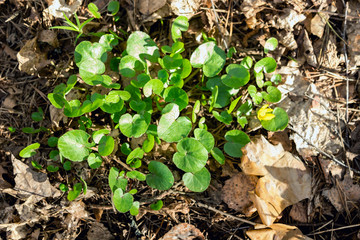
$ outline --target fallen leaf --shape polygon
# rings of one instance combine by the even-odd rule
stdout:
[[[324,32],[324,28],[326,25],[326,21],[328,21],[329,17],[329,15],[325,13],[316,13],[314,17],[311,20],[310,25],[311,33],[319,37],[320,38],[322,38]]]
[[[142,14],[149,15],[153,13],[162,7],[166,4],[166,0],[159,0],[155,1],[147,0],[137,0],[136,5],[138,9]]]
[[[241,160],[241,167],[244,173],[248,175],[256,175],[260,177],[256,185],[255,191],[250,195],[253,201],[263,223],[268,226],[272,224],[285,208],[311,196],[311,177],[309,171],[301,161],[288,152],[286,152],[280,144],[275,146],[271,144],[262,136],[256,138],[244,147],[244,155]]]
[[[53,187],[50,183],[48,179],[46,174],[41,172],[37,172],[31,169],[29,166],[17,159],[11,154],[11,158],[14,170],[15,180],[15,187],[14,189],[18,191],[21,197],[26,197],[35,196],[35,199],[38,201],[45,197],[55,197],[60,196],[60,191]]]
[[[339,180],[337,177],[335,181],[337,183],[329,190],[324,190],[323,192],[323,196],[325,196],[332,204],[336,209],[339,213],[345,210],[344,206],[346,206],[350,209],[358,206],[358,202],[360,201],[360,186],[356,183],[354,184],[352,179],[348,171],[347,171],[345,175],[343,180]]]
[[[283,29],[291,32],[294,30],[294,26],[298,23],[304,21],[306,18],[307,17],[303,14],[299,13],[294,10],[289,8],[285,8],[284,10],[283,8],[283,13],[279,15],[275,15],[271,21],[270,19],[270,24],[274,27],[278,29]]]
[[[71,1],[71,4],[67,4],[68,1],[64,0],[52,0],[52,2],[47,9],[43,10],[46,12],[50,14],[56,18],[59,18],[64,19],[63,13],[65,13],[67,17],[71,17],[80,7],[82,3],[82,0],[75,0]]]
[[[38,41],[41,42],[47,43],[53,47],[55,48],[59,46],[59,41],[58,41],[56,32],[52,30],[43,30],[39,33],[38,37]]]
[[[87,234],[87,239],[90,240],[100,240],[98,239],[105,240],[110,240],[114,239],[114,237],[106,227],[101,223],[97,222],[93,222],[92,224],[91,222],[91,226]]]
[[[307,208],[305,203],[304,202],[301,202],[294,204],[291,209],[289,216],[294,220],[303,223],[307,223],[308,221],[307,212]]]
[[[182,223],[175,226],[160,239],[165,240],[184,239],[189,240],[201,240],[201,239],[205,240],[205,238],[201,231],[194,226],[190,224],[184,223]]]
[[[196,14],[202,2],[201,0],[171,0],[170,3],[170,7],[172,12],[176,15],[181,16],[185,16],[189,19],[194,15]]]
[[[243,213],[247,216],[251,216],[256,210],[253,203],[250,199],[249,192],[254,190],[258,178],[254,176],[248,176],[241,172],[239,172],[231,178],[226,181],[222,189],[222,199],[228,206],[228,207],[237,211]]]
[[[282,240],[308,240],[312,239],[302,234],[302,232],[296,227],[283,224],[273,224],[267,228],[263,228],[257,229],[256,230],[257,226],[255,226],[255,229],[247,231],[246,234],[251,240],[267,240],[271,239]]]

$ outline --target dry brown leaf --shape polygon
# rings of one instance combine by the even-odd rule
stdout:
[[[283,147],[285,151],[287,151],[291,152],[292,149],[291,142],[288,135],[289,131],[287,130],[283,130],[285,131],[275,132],[268,132],[268,136],[269,142],[273,144],[274,145],[281,144]]]
[[[69,17],[73,15],[80,7],[82,3],[82,0],[75,0],[71,1],[71,4],[67,4],[67,1],[65,0],[52,0],[52,2],[47,9],[43,10],[46,12],[50,14],[56,18],[64,18],[63,13],[65,13],[67,17]]]
[[[15,180],[15,189],[19,192],[20,196],[18,197],[26,197],[35,196],[35,199],[38,201],[45,197],[56,197],[60,195],[60,192],[50,184],[46,174],[41,172],[37,172],[31,169],[29,166],[17,159],[11,154],[11,158],[14,170]]]
[[[243,13],[247,19],[252,18],[250,17],[255,17],[257,13],[263,10],[266,4],[266,1],[260,0],[244,0],[241,5],[240,8]]]
[[[258,178],[254,176],[248,176],[241,172],[239,172],[231,178],[226,181],[222,189],[222,199],[228,206],[228,207],[237,211],[243,213],[247,216],[251,216],[256,210],[254,207],[253,203],[250,199],[249,192],[254,190]]]
[[[51,30],[43,30],[39,33],[38,37],[38,41],[41,42],[47,43],[53,47],[56,48],[59,46],[59,41],[58,41],[56,32]]]
[[[282,240],[311,240],[307,236],[303,235],[301,231],[296,227],[283,224],[274,224],[270,226],[268,227],[270,228],[263,228],[251,230],[247,231],[246,234],[251,240],[267,240],[271,239]],[[257,226],[254,227],[257,228]]]
[[[311,33],[319,37],[320,38],[322,38],[324,31],[324,27],[326,26],[326,22],[329,18],[329,15],[325,13],[317,13],[311,20],[310,25]]]
[[[304,202],[300,202],[292,206],[289,216],[294,220],[303,223],[307,223],[308,221],[307,212],[307,208],[305,203]]]
[[[184,223],[182,223],[175,226],[160,239],[165,240],[175,240],[173,239],[182,240],[201,240],[201,239],[205,240],[205,238],[199,229],[198,229],[194,226],[190,224]]]
[[[298,23],[304,21],[306,18],[306,16],[295,11],[295,10],[288,8],[286,8],[282,10],[284,13],[279,15],[275,15],[273,19],[271,21],[270,19],[270,24],[274,27],[278,29],[283,29],[291,32],[294,30],[294,26]]]
[[[153,13],[162,7],[166,4],[166,0],[159,0],[155,1],[149,0],[137,0],[136,5],[138,9],[142,14],[149,15]]]
[[[47,59],[47,54],[46,52],[42,52],[39,47],[37,41],[37,37],[27,41],[25,44],[17,54],[17,58],[19,63],[19,70],[25,72],[30,75],[32,75],[36,73],[50,63],[51,61]]]
[[[324,196],[329,199],[332,204],[336,209],[339,213],[345,210],[345,206],[350,209],[357,206],[360,200],[360,185],[356,183],[354,185],[353,180],[348,172],[345,175],[343,180],[340,180],[336,179],[336,184],[329,190],[324,190],[323,193]]]
[[[264,224],[268,226],[272,224],[285,208],[306,198],[310,197],[311,191],[311,177],[309,171],[301,161],[288,152],[284,151],[280,144],[275,146],[271,144],[261,135],[248,144],[244,148],[244,155],[241,160],[241,167],[244,173],[248,175],[256,175],[261,177],[258,181],[254,192],[251,197]]]
[[[171,0],[170,3],[170,7],[172,12],[176,15],[186,16],[189,19],[197,12],[202,2],[201,0]]]
[[[91,222],[91,226],[87,234],[87,239],[90,240],[100,240],[98,239],[105,240],[110,240],[114,239],[114,237],[106,227],[101,223],[97,222],[93,222],[92,224]]]

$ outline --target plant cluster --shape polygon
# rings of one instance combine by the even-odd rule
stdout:
[[[174,175],[168,166],[173,164],[183,172],[182,181],[189,190],[196,192],[204,192],[208,187],[212,176],[206,167],[209,157],[223,165],[225,161],[225,154],[235,158],[242,157],[241,148],[251,141],[249,136],[239,129],[244,128],[250,118],[256,117],[265,129],[271,131],[283,130],[287,126],[288,116],[283,109],[276,107],[272,109],[268,105],[280,101],[281,93],[276,87],[281,81],[281,75],[275,74],[270,77],[266,74],[274,72],[277,66],[276,61],[270,57],[266,57],[254,63],[254,59],[250,56],[245,57],[239,64],[232,63],[233,48],[227,55],[211,38],[204,38],[204,42],[194,50],[189,59],[182,56],[185,50],[181,32],[187,31],[189,25],[187,17],[179,16],[173,23],[171,29],[172,45],[159,48],[146,32],[136,31],[129,35],[126,42],[126,50],[119,56],[114,57],[113,50],[118,49],[121,38],[114,33],[104,34],[96,42],[82,41],[75,47],[74,60],[80,74],[70,76],[67,83],[60,83],[48,97],[53,106],[64,111],[65,117],[78,118],[79,129],[68,131],[58,138],[50,137],[47,144],[54,148],[49,157],[55,164],[47,166],[48,171],[58,171],[60,162],[66,171],[70,171],[72,163],[87,161],[90,168],[95,169],[101,166],[104,157],[116,154],[125,161],[131,171],[120,170],[114,166],[109,171],[108,182],[112,193],[114,205],[119,212],[129,212],[134,215],[138,214],[140,203],[133,198],[137,190],[130,187],[129,181],[145,181],[148,186],[160,190],[168,190],[174,185]],[[171,161],[143,161],[145,155],[153,150],[155,145],[165,142],[176,144],[176,151],[173,155]],[[231,125],[236,129],[225,132],[223,149],[217,147],[217,141],[206,123],[211,119],[203,117],[198,120],[198,115],[204,112],[226,125]],[[67,200],[74,200],[82,191],[86,194],[87,184],[81,177],[69,192],[67,184],[61,184],[60,189],[68,193]],[[95,112],[104,114],[114,127],[94,130],[92,122]],[[20,151],[20,156],[25,158],[34,156],[41,144],[35,143]],[[130,85],[122,86],[107,74],[111,71],[119,72],[122,80],[126,79],[130,81]],[[86,98],[68,100],[67,95],[75,88],[85,92]],[[265,54],[275,49],[277,45],[276,38],[270,38],[265,45]],[[133,138],[137,138],[145,136],[145,140],[141,146],[131,149],[129,142]],[[56,28],[67,29],[74,28],[81,36],[83,27],[90,19],[83,23],[71,24],[69,28]],[[115,17],[119,8],[116,3],[111,2],[110,11]],[[154,209],[160,209],[162,205],[161,201],[150,205]],[[121,138],[128,140],[120,142],[119,137],[113,134],[115,129],[119,130]],[[32,160],[34,168],[41,169],[41,165]],[[188,83],[192,83],[190,91],[184,90]],[[42,118],[42,109],[36,116],[36,120]],[[97,10],[89,6],[95,17]],[[241,96],[240,93],[249,93]]]

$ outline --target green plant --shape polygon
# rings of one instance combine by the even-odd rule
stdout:
[[[109,173],[108,181],[113,197],[114,205],[119,212],[129,212],[134,215],[138,214],[140,202],[135,200],[137,189],[131,189],[131,181],[145,181],[148,186],[160,190],[169,190],[175,182],[172,170],[174,165],[183,172],[182,181],[189,190],[196,192],[204,192],[208,187],[212,177],[206,166],[209,158],[224,165],[225,155],[217,144],[223,140],[214,137],[215,129],[209,129],[207,125],[208,120],[203,115],[198,121],[198,115],[205,111],[224,127],[229,127],[225,134],[224,152],[229,156],[237,158],[242,156],[241,148],[251,141],[245,132],[234,128],[244,128],[250,119],[256,116],[261,126],[270,131],[278,131],[287,127],[288,119],[286,112],[278,107],[272,109],[268,106],[281,100],[281,93],[275,86],[281,82],[281,76],[276,74],[269,78],[267,74],[275,72],[277,65],[273,58],[266,57],[256,62],[249,55],[238,64],[232,63],[231,57],[237,51],[233,49],[227,54],[211,39],[204,34],[205,42],[196,48],[188,59],[182,56],[185,50],[181,32],[188,30],[188,20],[184,17],[178,17],[174,22],[171,29],[173,44],[159,48],[147,33],[138,31],[131,33],[127,40],[126,50],[120,55],[109,59],[114,48],[118,48],[119,40],[112,34],[103,34],[97,42],[83,41],[76,45],[74,59],[79,71],[79,77],[85,83],[80,83],[76,75],[70,76],[66,84],[60,83],[48,97],[51,103],[57,108],[62,109],[67,117],[79,118],[79,129],[68,131],[58,138],[49,138],[48,145],[58,149],[50,152],[50,158],[63,164],[65,170],[71,171],[71,163],[86,161],[92,170],[101,166],[103,157],[115,154],[121,156],[131,170],[121,170],[112,166]],[[145,166],[143,160],[155,145],[163,142],[171,143],[177,147],[171,161],[149,161]],[[81,182],[75,183],[68,193],[68,200],[74,200],[82,191],[86,192],[86,182],[80,177]],[[102,129],[94,128],[92,118],[94,111],[98,114],[109,115],[103,119],[111,119],[111,123]],[[137,147],[131,148],[128,142],[119,142],[119,138],[113,134],[118,128],[123,140],[145,136],[145,141]],[[106,74],[110,69],[120,74],[123,79],[127,78],[131,84],[124,87]],[[81,89],[87,95],[81,99],[67,100],[67,94],[75,88]],[[19,156],[32,157],[40,144],[25,147]],[[278,43],[272,37],[265,44],[265,53],[274,50]],[[100,86],[106,90],[106,94],[91,90],[91,86]],[[113,15],[117,14],[118,8],[113,2],[108,8]],[[151,209],[161,209],[163,202],[158,202],[151,205]],[[67,186],[61,185],[62,191],[67,191]],[[119,151],[115,151],[117,144],[121,146]],[[54,166],[47,170],[58,171]],[[239,95],[240,91],[249,94]]]

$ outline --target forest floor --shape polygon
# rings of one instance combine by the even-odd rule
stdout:
[[[166,192],[154,190],[145,184],[135,185],[144,198],[163,200],[164,206],[159,212],[144,206],[137,216],[117,212],[112,205],[112,198],[107,178],[110,168],[115,165],[122,170],[124,164],[106,159],[100,168],[94,170],[86,169],[88,192],[70,203],[59,189],[59,184],[68,181],[73,175],[64,171],[52,172],[34,169],[29,159],[20,158],[19,152],[31,143],[38,142],[45,146],[49,134],[45,132],[30,134],[21,130],[26,127],[49,129],[58,136],[71,126],[52,110],[47,95],[53,91],[55,86],[66,81],[69,76],[78,71],[74,63],[75,33],[62,30],[49,30],[49,27],[63,25],[60,11],[76,12],[82,22],[92,15],[87,9],[90,0],[0,0],[0,239],[103,239],[327,239],[360,239],[360,84],[360,1],[356,0],[289,0],[283,1],[243,0],[120,0],[119,22],[113,23],[113,17],[107,11],[108,0],[98,0],[94,2],[98,7],[102,17],[91,22],[86,31],[98,32],[111,30],[129,33],[137,30],[147,32],[160,46],[171,42],[170,26],[174,19],[185,12],[190,22],[189,29],[182,35],[187,49],[194,49],[200,44],[202,32],[216,39],[220,47],[225,50],[235,46],[236,52],[231,59],[237,64],[247,55],[257,60],[264,56],[263,47],[267,38],[274,37],[279,40],[279,48],[270,54],[278,63],[277,73],[282,75],[283,81],[279,88],[284,96],[279,105],[289,112],[289,125],[284,131],[273,133],[249,123],[243,130],[254,140],[243,150],[262,159],[272,158],[275,151],[280,151],[287,167],[303,171],[301,179],[293,172],[281,169],[279,178],[291,193],[276,195],[281,210],[271,226],[264,222],[262,205],[249,195],[255,188],[253,178],[244,174],[244,159],[227,157],[224,166],[210,161],[209,170],[213,178],[206,192],[194,193],[179,183]],[[240,126],[221,124],[216,129],[217,142],[223,143],[225,132]],[[145,158],[157,156],[170,158],[172,153],[158,145],[154,154]],[[41,122],[34,122],[31,116],[41,106],[45,117]],[[40,164],[46,165],[50,148],[35,156]],[[211,127],[220,124],[213,117],[205,115]],[[297,202],[292,199],[297,194],[302,196]],[[308,177],[309,185],[299,184]],[[191,56],[187,50],[183,55]],[[86,165],[79,165],[78,171]]]

